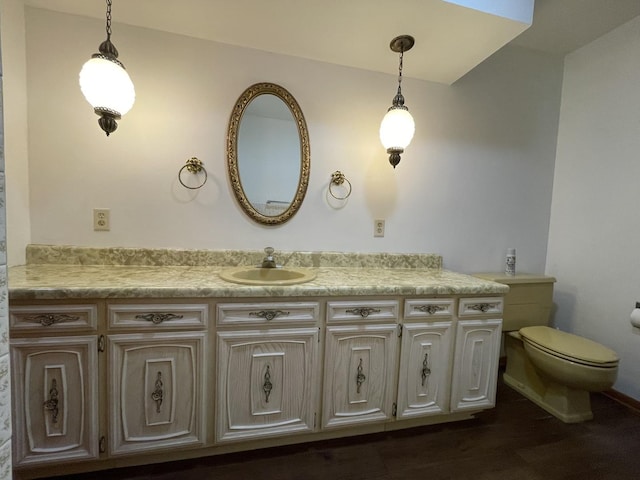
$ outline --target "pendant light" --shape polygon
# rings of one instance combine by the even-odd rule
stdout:
[[[112,0],[106,0],[107,9],[106,18],[106,29],[107,39],[99,45],[99,53],[93,54],[90,60],[85,63],[79,75],[79,81],[81,90],[87,100],[93,107],[96,114],[100,116],[98,123],[107,136],[117,129],[117,121],[132,108],[135,98],[135,92],[133,84],[123,64],[117,59],[118,51],[111,41],[111,10]]]
[[[400,53],[399,66],[398,86],[397,93],[393,99],[392,105],[388,110],[381,123],[380,128],[380,139],[389,156],[389,161],[394,169],[401,159],[400,155],[412,140],[415,130],[415,124],[413,118],[404,104],[404,98],[401,91],[402,74],[403,64],[403,54],[412,48],[415,42],[414,38],[409,35],[403,35],[395,38],[390,42],[390,47],[393,52]]]

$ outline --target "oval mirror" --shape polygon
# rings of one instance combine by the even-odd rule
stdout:
[[[263,224],[273,225],[287,222],[298,210],[306,194],[310,170],[310,151],[307,127],[301,109],[293,96],[284,88],[271,83],[258,83],[246,89],[238,99],[231,114],[227,137],[227,164],[230,181],[237,200],[244,211],[254,220]]]

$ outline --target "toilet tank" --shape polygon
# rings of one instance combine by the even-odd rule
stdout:
[[[512,276],[501,273],[479,273],[473,275],[483,279],[509,285],[510,289],[504,298],[503,323],[502,331],[516,331],[523,327],[539,325],[549,325],[551,318],[551,312],[553,304],[553,285],[557,279],[553,277],[541,275],[519,274]]]

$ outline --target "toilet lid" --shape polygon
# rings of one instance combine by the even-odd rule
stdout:
[[[539,345],[545,349],[556,353],[560,356],[567,357],[585,362],[603,366],[610,366],[618,363],[618,356],[614,351],[600,344],[585,338],[545,326],[533,326],[531,327],[525,327],[519,330],[521,336],[530,341]]]

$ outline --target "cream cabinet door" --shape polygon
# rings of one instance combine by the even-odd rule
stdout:
[[[401,419],[422,416],[442,414],[449,412],[452,342],[453,338],[451,321],[414,324],[407,324],[403,326],[399,375],[397,413],[397,418]]]
[[[199,332],[183,333],[124,334],[109,336],[109,356],[110,454],[114,455],[154,451],[179,446],[196,446],[204,443],[205,433],[204,399],[205,383],[203,374],[205,347],[205,333]]]
[[[315,431],[318,376],[317,372],[318,328],[309,328],[275,329],[223,332],[218,332],[218,389],[217,393],[218,407],[216,421],[217,441],[221,442]]]
[[[331,326],[327,327],[325,354],[325,364],[323,410],[323,427],[328,428],[389,420],[393,418],[393,406],[395,394],[397,360],[398,324],[383,324],[381,325],[363,325]]]
[[[97,340],[95,336],[76,336],[54,338],[14,339],[11,343],[13,387],[14,437],[14,464],[18,466],[52,463],[84,459],[94,459],[98,457],[98,422],[97,391],[98,372],[97,359]]]
[[[455,344],[455,354],[454,369],[452,379],[452,392],[451,411],[460,411],[489,408],[495,406],[495,398],[501,335],[501,327],[502,321],[498,319],[478,319],[474,320],[458,320]]]

